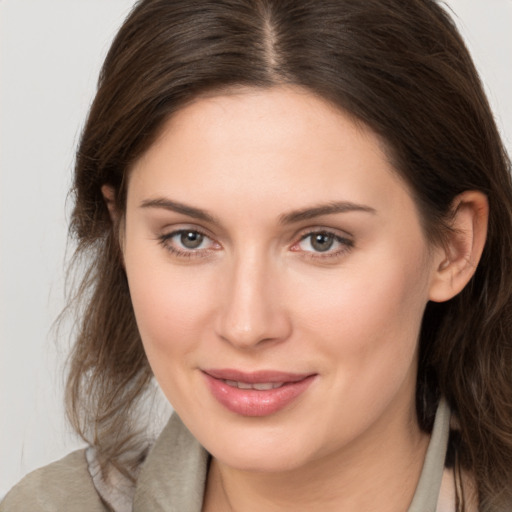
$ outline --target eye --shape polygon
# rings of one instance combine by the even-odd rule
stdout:
[[[205,236],[197,231],[183,231],[180,233],[175,235],[173,238],[177,238],[176,242],[177,240],[184,247],[188,249],[199,249],[205,240]]]
[[[198,230],[192,229],[181,229],[161,236],[159,240],[162,245],[168,250],[176,255],[188,257],[201,255],[210,250],[219,248],[219,245],[206,235]]]
[[[303,236],[301,238],[291,249],[295,251],[302,251],[308,253],[313,257],[323,257],[338,256],[353,247],[353,242],[330,231],[321,231],[310,232]]]
[[[336,241],[335,236],[331,233],[326,233],[323,232],[319,233],[313,233],[308,235],[302,239],[299,245],[303,250],[313,250],[317,252],[326,252],[332,248]]]

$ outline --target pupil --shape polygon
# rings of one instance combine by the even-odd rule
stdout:
[[[333,246],[334,239],[332,235],[323,233],[320,233],[313,236],[312,243],[313,248],[317,251],[322,252],[329,250]]]
[[[203,241],[204,236],[199,233],[195,232],[186,232],[181,234],[181,242],[183,246],[190,249],[194,249],[199,247]]]

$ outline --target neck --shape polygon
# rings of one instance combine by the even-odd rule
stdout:
[[[242,471],[228,466],[213,458],[211,463],[203,508],[203,512],[259,512],[263,510],[270,512],[279,512],[304,510],[328,512],[333,511],[370,511],[389,512],[406,511],[412,499],[421,471],[428,443],[429,437],[420,431],[415,415],[409,411],[390,411],[379,425],[375,425],[351,445],[321,458],[312,461],[305,466],[278,473],[269,473]]]

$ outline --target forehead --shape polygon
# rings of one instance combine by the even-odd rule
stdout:
[[[231,153],[254,152],[260,153],[260,149],[276,154],[286,152],[291,145],[296,152],[298,140],[308,143],[300,153],[311,153],[311,150],[320,150],[315,156],[324,151],[340,151],[345,146],[353,145],[356,139],[361,142],[366,139],[366,151],[372,146],[379,152],[379,157],[385,156],[385,145],[381,139],[360,121],[349,114],[308,90],[295,86],[265,88],[237,87],[223,92],[200,96],[190,103],[178,110],[165,124],[153,148],[169,144],[171,136],[177,147],[184,138],[188,143],[194,139],[206,149],[219,149],[229,147]]]
[[[407,189],[388,160],[381,139],[364,125],[312,93],[296,88],[276,88],[272,89],[242,89],[225,94],[199,98],[176,113],[167,121],[158,139],[133,167],[128,196],[143,198],[157,194],[185,197],[206,207],[216,199],[241,212],[263,206],[277,215],[281,209],[300,207],[304,203],[344,200],[356,202],[371,201],[376,207],[385,199],[404,202],[404,193],[410,201]]]

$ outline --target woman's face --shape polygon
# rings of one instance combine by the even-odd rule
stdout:
[[[164,393],[189,429],[214,457],[234,468],[269,471],[299,468],[320,459],[378,446],[386,439],[416,429],[414,402],[419,328],[435,270],[432,253],[424,237],[415,205],[405,185],[393,170],[376,135],[315,96],[300,89],[278,88],[267,90],[241,90],[235,93],[199,99],[171,117],[159,139],[134,166],[129,183],[123,246],[126,271],[138,326],[151,367]]]

